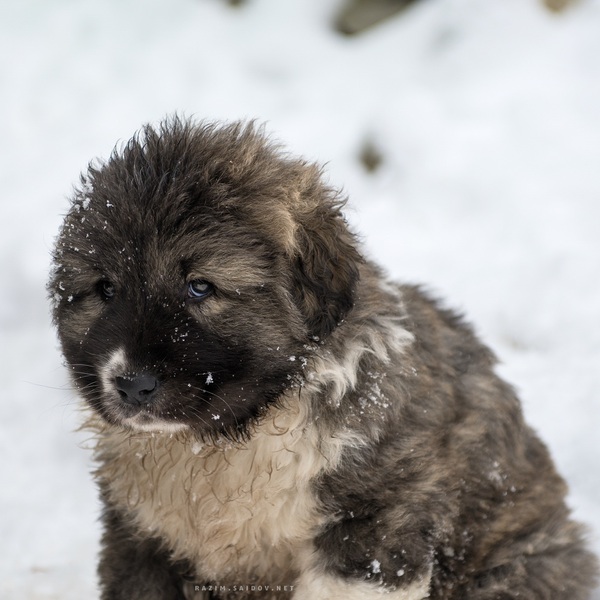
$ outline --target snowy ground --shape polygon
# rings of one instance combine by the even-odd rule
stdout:
[[[503,360],[502,373],[519,388],[528,418],[546,440],[571,487],[571,502],[577,516],[591,524],[593,545],[600,552],[600,154],[600,1],[582,0],[562,15],[549,14],[537,0],[427,0],[390,22],[356,39],[343,39],[328,26],[340,0],[252,0],[234,10],[223,0],[21,0],[0,5],[0,265],[4,285],[0,300],[0,375],[3,391],[0,407],[0,598],[78,600],[96,598],[94,569],[98,540],[98,503],[89,476],[88,452],[78,447],[86,437],[72,433],[78,421],[75,398],[68,388],[48,314],[44,290],[50,250],[72,184],[92,156],[107,156],[116,140],[124,140],[145,121],[155,121],[171,111],[211,118],[257,117],[295,152],[328,164],[331,181],[344,186],[351,199],[350,219],[363,233],[367,250],[397,278],[426,283],[450,305],[463,309]],[[377,147],[384,157],[380,170],[368,174],[357,159],[366,141]]]

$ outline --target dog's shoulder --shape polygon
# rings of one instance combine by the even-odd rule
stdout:
[[[399,286],[406,317],[406,327],[414,336],[416,344],[414,350],[426,353],[442,363],[450,366],[460,373],[476,366],[491,368],[497,363],[495,355],[479,338],[473,328],[458,311],[447,308],[444,303],[420,286],[403,284]]]

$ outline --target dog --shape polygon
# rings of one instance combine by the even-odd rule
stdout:
[[[385,594],[392,600],[587,599],[596,581],[597,562],[585,544],[583,527],[571,519],[564,501],[566,488],[542,442],[525,423],[515,391],[494,373],[495,357],[460,316],[444,308],[419,287],[392,283],[362,252],[342,213],[346,198],[326,183],[320,167],[288,154],[253,123],[198,123],[175,116],[143,129],[104,162],[92,163],[76,189],[55,246],[49,289],[58,335],[74,386],[87,407],[84,427],[93,434],[104,529],[98,570],[102,600],[170,600],[188,598],[292,598],[296,600],[370,600]]]

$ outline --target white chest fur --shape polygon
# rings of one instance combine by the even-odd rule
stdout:
[[[306,552],[320,520],[310,481],[325,469],[335,467],[343,445],[340,439],[321,440],[302,406],[298,404],[292,409],[274,410],[255,432],[251,440],[242,447],[202,447],[192,439],[178,434],[153,434],[134,435],[112,430],[102,432],[96,453],[102,464],[97,474],[108,484],[111,501],[127,510],[141,530],[157,535],[164,539],[176,558],[186,558],[197,565],[198,576],[217,582],[229,577],[245,578],[250,581],[278,574],[289,577],[301,569],[298,562]]]

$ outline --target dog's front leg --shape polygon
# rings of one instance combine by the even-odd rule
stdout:
[[[105,529],[103,537],[98,570],[102,600],[186,600],[184,592],[185,581],[182,575],[185,571],[184,566],[171,561],[168,553],[156,538],[147,538],[140,536],[117,509],[108,506],[104,511],[103,520]]]
[[[400,535],[387,535],[377,528],[384,518],[375,517],[371,519],[350,519],[341,521],[329,527],[314,540],[313,545],[300,559],[300,573],[294,589],[294,600],[375,600],[384,596],[389,600],[422,600],[429,597],[432,572],[432,554],[430,544],[420,531],[405,531]],[[393,540],[403,540],[399,544]]]

